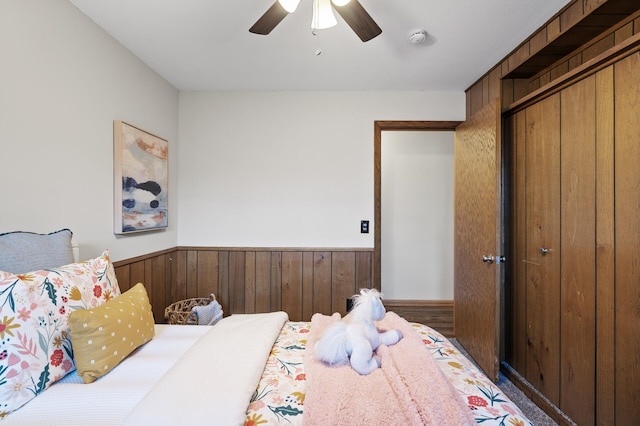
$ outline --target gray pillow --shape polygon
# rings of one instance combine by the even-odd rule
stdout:
[[[71,243],[72,233],[68,228],[47,234],[41,234],[19,231],[0,234],[0,270],[16,274],[20,274],[50,268],[54,268],[75,262]]]

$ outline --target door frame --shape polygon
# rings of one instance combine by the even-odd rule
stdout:
[[[455,131],[456,127],[463,121],[374,121],[374,255],[372,266],[373,287],[381,291],[381,215],[381,184],[382,180],[381,171],[381,155],[382,131]]]

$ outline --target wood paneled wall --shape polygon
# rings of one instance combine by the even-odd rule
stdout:
[[[640,391],[637,379],[640,362],[638,335],[638,269],[633,259],[638,248],[637,194],[638,181],[637,164],[638,104],[639,98],[640,2],[624,0],[574,0],[490,70],[467,90],[467,114],[468,118],[498,95],[504,107],[505,151],[509,152],[503,184],[510,195],[510,209],[506,215],[512,232],[505,241],[513,262],[508,263],[505,329],[505,361],[502,371],[560,424],[637,424],[640,420]],[[547,256],[544,274],[534,251],[555,243],[559,265],[548,265],[552,256]],[[545,235],[536,242],[536,217],[547,227],[554,220],[562,223],[556,235]],[[555,193],[554,203],[532,198],[525,185],[538,180],[543,194]],[[542,205],[541,209],[529,210],[524,199]],[[558,152],[551,143],[556,138],[562,141],[562,150]],[[542,157],[540,173],[536,174],[535,156]],[[529,146],[544,142],[544,147]],[[541,219],[541,213],[553,216]],[[541,168],[554,165],[551,171]],[[526,226],[533,230],[526,235]]]
[[[619,0],[575,0],[568,5],[467,89],[467,119],[496,97],[500,97],[503,105],[507,107],[527,95],[551,82],[634,35],[640,33],[640,6],[637,1]]]
[[[255,313],[282,310],[287,312],[292,321],[309,321],[314,313],[331,314],[336,311],[346,315],[347,300],[361,288],[372,288],[373,249],[298,249],[179,247],[113,263],[121,290],[125,291],[141,281],[149,294],[156,322],[164,322],[164,308],[176,301],[196,297],[206,297],[213,293],[221,304],[226,315],[237,313]],[[430,325],[447,336],[453,336],[453,301],[385,301],[385,305],[410,321],[421,322]]]
[[[114,266],[116,275],[121,292],[126,291],[138,283],[143,283],[148,294],[156,322],[164,322],[164,308],[168,305],[167,301],[171,301],[171,285],[172,281],[171,268],[173,256],[177,253],[177,249],[169,249],[130,259],[114,262]]]
[[[507,114],[507,143],[510,152],[511,206],[511,240],[509,293],[506,316],[507,329],[505,361],[527,381],[520,385],[531,386],[580,425],[640,423],[640,361],[639,270],[636,259],[640,244],[638,215],[640,176],[637,165],[639,155],[640,37],[634,36],[625,50],[556,88],[554,92],[530,100]]]
[[[535,75],[528,80],[528,93],[532,92],[580,66],[617,45],[619,45],[636,34],[640,33],[640,11],[637,11],[626,18],[614,27],[609,29],[598,37],[588,42],[539,73]],[[513,99],[512,102],[516,101],[518,99]]]
[[[264,248],[250,249],[182,247],[115,263],[117,278],[123,291],[139,282],[145,283],[157,322],[164,321],[164,308],[173,302],[187,298],[206,297],[213,292],[222,305],[226,315],[237,313],[253,313],[285,310],[293,321],[310,320],[312,314],[318,312],[329,314],[333,312],[346,313],[346,300],[360,288],[371,288],[372,250],[268,249]]]

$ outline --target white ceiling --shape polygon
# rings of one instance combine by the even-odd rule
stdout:
[[[312,0],[302,0],[296,12],[288,16],[267,36],[252,34],[247,30],[276,0],[70,0],[74,5],[179,90],[454,90],[465,90],[571,0],[359,0],[382,29],[383,34],[364,44],[336,12],[337,26],[312,35],[310,28]],[[425,44],[414,45],[409,42],[410,34],[422,28],[429,33]]]

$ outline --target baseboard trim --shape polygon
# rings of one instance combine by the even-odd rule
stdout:
[[[541,409],[554,421],[561,426],[576,426],[576,423],[574,422],[554,404],[529,383],[528,381],[515,370],[506,362],[502,362],[500,366],[500,371],[506,377],[519,389],[535,404]]]
[[[431,327],[447,337],[454,337],[454,304],[452,300],[392,300],[384,299],[383,301],[385,306],[388,311],[392,311],[406,319],[407,321],[425,324]]]

